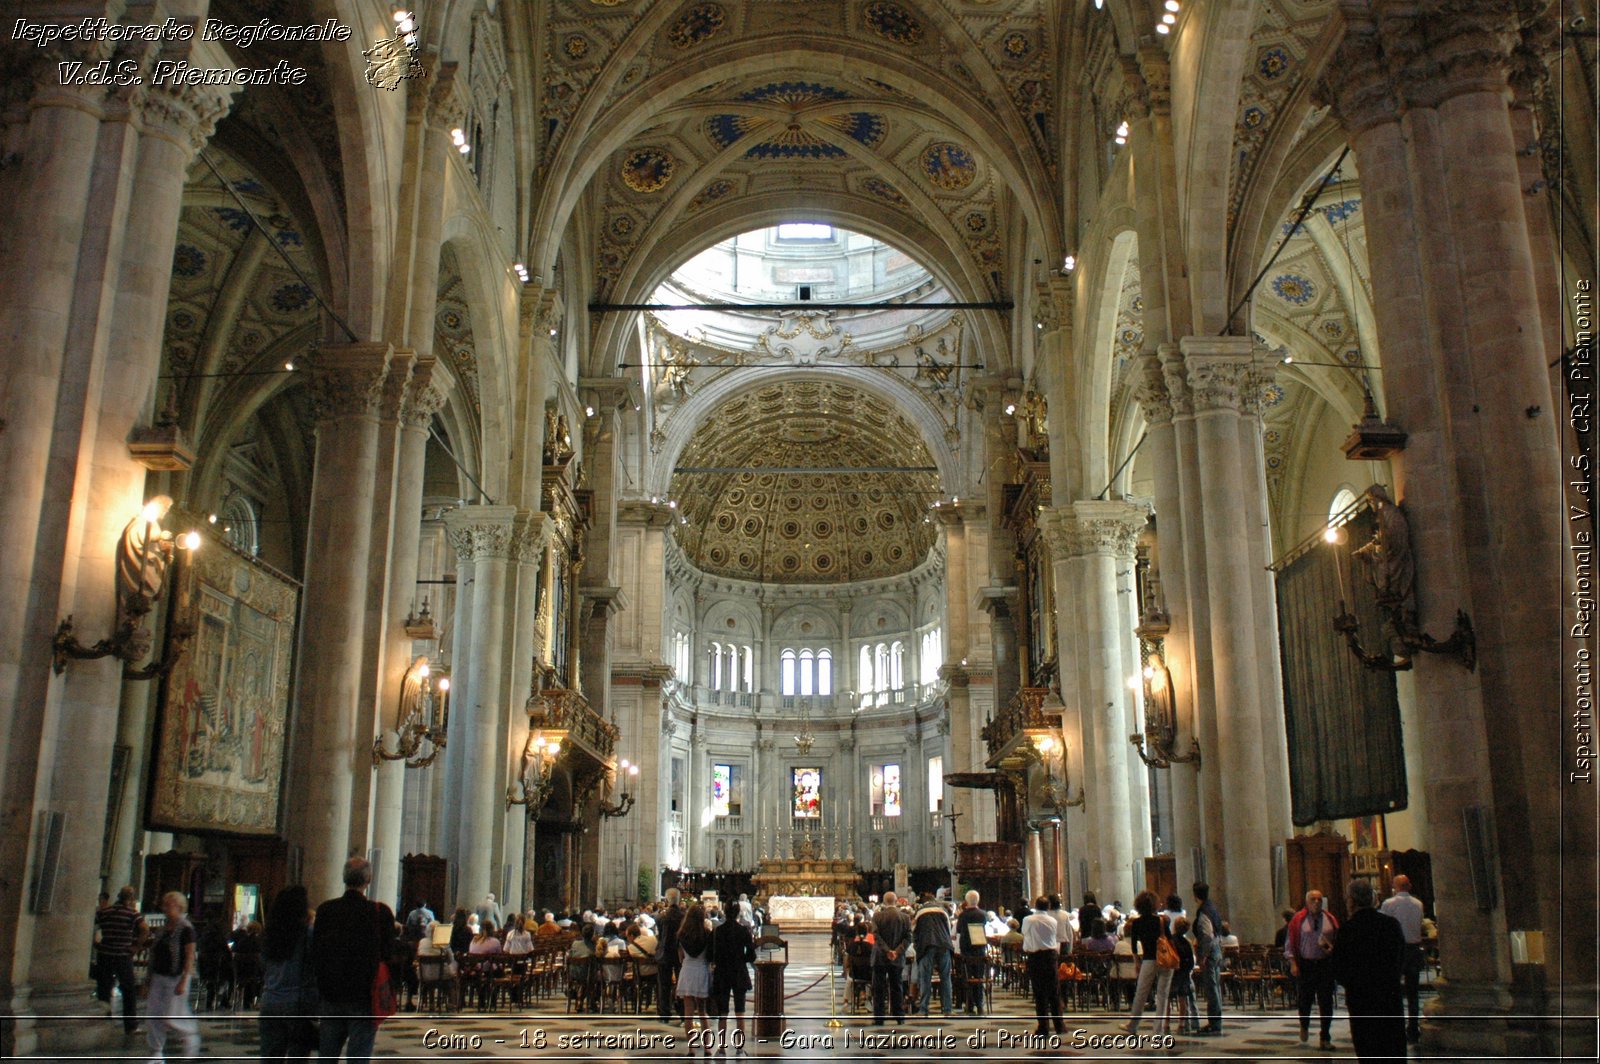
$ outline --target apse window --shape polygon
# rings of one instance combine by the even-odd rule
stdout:
[[[713,764],[711,776],[712,784],[712,812],[715,817],[737,817],[742,814],[743,780],[744,773],[742,765],[732,764]]]
[[[795,768],[792,772],[793,800],[793,816],[797,819],[821,819],[820,768]]]
[[[871,800],[871,815],[882,817],[899,817],[902,813],[901,768],[895,762],[872,766],[870,770]]]
[[[831,651],[824,649],[816,651],[808,649],[785,649],[780,656],[780,670],[781,692],[784,696],[828,696],[832,694],[832,666]]]
[[[943,773],[942,756],[933,756],[928,759],[928,770],[927,779],[928,783],[929,813],[941,813],[943,794]]]
[[[823,223],[803,222],[781,223],[776,228],[777,239],[781,241],[829,241],[833,239],[834,231],[831,225]]]

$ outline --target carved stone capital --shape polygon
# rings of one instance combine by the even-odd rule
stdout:
[[[541,561],[553,523],[544,512],[524,512],[518,515],[514,528],[511,550],[511,560],[521,563],[537,564]]]
[[[380,343],[353,343],[340,345],[322,345],[310,359],[308,375],[315,419],[319,423],[354,417],[371,417],[377,413],[392,351],[391,345]]]
[[[1255,345],[1249,337],[1186,337],[1179,341],[1185,377],[1193,398],[1193,408],[1196,413],[1219,410],[1249,412],[1255,387],[1254,378],[1257,370]]]
[[[1073,323],[1074,288],[1068,276],[1052,276],[1049,280],[1039,285],[1036,312],[1037,321],[1047,331],[1071,328]]]
[[[400,418],[403,406],[409,387],[415,361],[415,355],[411,351],[396,350],[390,360],[388,370],[380,387],[376,413],[383,422],[395,422]]]
[[[430,127],[447,134],[452,129],[460,127],[467,113],[468,102],[462,87],[455,82],[458,66],[455,62],[444,62],[439,64],[436,74],[430,80],[428,96],[428,122]]]
[[[516,507],[491,505],[474,505],[457,508],[445,517],[447,534],[460,559],[464,561],[507,560],[511,558],[517,512]]]
[[[165,139],[185,149],[191,157],[199,152],[209,141],[218,123],[231,107],[239,86],[203,86],[164,84],[148,86],[134,97],[133,107],[141,132]]]
[[[1182,355],[1175,344],[1164,344],[1158,347],[1158,362],[1168,405],[1174,415],[1190,416],[1194,411],[1194,400],[1185,370]]]
[[[447,401],[451,382],[438,371],[437,361],[430,356],[416,359],[399,415],[400,419],[404,425],[425,430]]]
[[[1120,560],[1131,561],[1135,556],[1138,536],[1147,525],[1149,512],[1147,507],[1120,500],[1079,500],[1072,503],[1071,508],[1077,528],[1077,552],[1081,555],[1108,554]]]
[[[1454,97],[1471,92],[1504,92],[1519,63],[1514,57],[1524,45],[1524,20],[1532,28],[1549,17],[1516,0],[1422,0],[1417,4],[1387,5],[1368,0],[1340,0],[1335,32],[1338,41],[1318,93],[1348,130],[1356,134],[1397,118],[1408,108],[1433,108]]]
[[[1140,356],[1135,367],[1134,397],[1140,407],[1147,424],[1152,426],[1170,423],[1173,412],[1173,408],[1161,362],[1158,356],[1151,354]]]

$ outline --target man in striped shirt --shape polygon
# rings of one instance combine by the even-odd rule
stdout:
[[[124,886],[119,890],[116,903],[98,911],[95,917],[97,954],[97,997],[109,1010],[112,979],[116,980],[122,997],[124,1029],[131,1034],[137,1026],[133,960],[134,952],[143,945],[148,936],[146,925],[137,907],[132,886]]]

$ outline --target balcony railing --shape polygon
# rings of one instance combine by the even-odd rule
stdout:
[[[539,694],[544,703],[546,726],[567,729],[569,740],[574,740],[591,751],[602,761],[610,760],[619,734],[618,729],[598,713],[578,691],[562,688],[547,688]]]
[[[1006,707],[997,713],[981,732],[992,759],[1008,748],[1023,731],[1030,728],[1059,728],[1060,718],[1044,712],[1044,702],[1049,693],[1047,688],[1029,688],[1020,689]]]

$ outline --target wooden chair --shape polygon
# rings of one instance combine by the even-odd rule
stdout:
[[[449,966],[451,958],[448,952],[418,956],[416,960],[420,992],[420,1009],[425,1012],[460,1011],[461,1004],[459,976],[450,974]]]
[[[592,1010],[597,986],[596,978],[599,973],[599,967],[594,957],[568,957],[565,966],[565,988],[567,1012],[583,1012]]]
[[[994,975],[1002,960],[999,946],[990,946],[982,958],[972,957],[959,958],[962,966],[961,984],[963,988],[963,1000],[969,1003],[975,1000],[979,1003],[979,1011],[985,1015],[992,1014]]]

